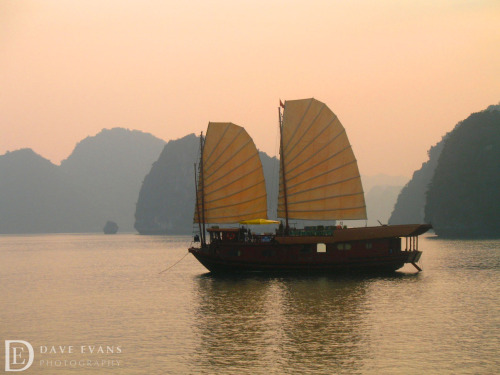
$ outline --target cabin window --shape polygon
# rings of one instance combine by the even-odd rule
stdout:
[[[326,253],[326,244],[324,243],[318,243],[317,246],[317,252],[320,253]]]
[[[350,250],[352,246],[350,243],[340,243],[338,244],[337,245],[337,249],[340,250]]]
[[[371,242],[366,242],[366,249],[372,249],[373,246]]]

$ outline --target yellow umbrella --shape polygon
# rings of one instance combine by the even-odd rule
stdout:
[[[263,219],[253,219],[249,220],[244,220],[239,222],[239,224],[258,225],[273,224],[277,224],[281,223],[279,221]]]

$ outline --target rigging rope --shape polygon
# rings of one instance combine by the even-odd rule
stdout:
[[[167,271],[172,268],[183,260],[189,253],[189,250],[183,257],[173,264],[167,268],[163,270],[160,272],[159,273],[159,274],[163,274],[162,273]]]

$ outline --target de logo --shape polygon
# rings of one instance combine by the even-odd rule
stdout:
[[[29,342],[21,340],[5,340],[5,371],[14,372],[18,372],[23,371],[29,368],[32,364],[34,360],[34,351],[32,346]]]

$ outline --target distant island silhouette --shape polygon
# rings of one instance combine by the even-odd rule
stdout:
[[[103,229],[104,234],[115,234],[117,233],[119,228],[117,224],[115,222],[111,221],[107,221]]]
[[[424,223],[426,198],[428,186],[433,177],[442,150],[447,136],[446,134],[440,142],[430,148],[428,152],[429,160],[423,163],[421,168],[415,171],[411,179],[403,188],[399,194],[392,212],[389,219],[389,224],[394,225],[412,223]]]
[[[144,177],[166,143],[148,133],[120,128],[102,130],[99,134],[86,138],[77,144],[71,155],[58,166],[29,149],[24,149],[6,153],[0,157],[0,233],[33,233],[102,232],[104,223],[110,219],[118,224],[121,232],[133,232],[135,204]]]
[[[425,221],[432,224],[437,235],[444,237],[479,238],[500,237],[500,110],[482,112],[473,114],[457,126],[447,137],[432,179],[429,185],[425,210]]]
[[[417,223],[430,222],[439,236],[457,238],[500,237],[500,213],[497,209],[500,205],[500,105],[491,105],[484,111],[470,115],[467,119],[458,123],[452,131],[443,136],[442,140],[429,150],[429,160],[423,164],[421,169],[415,172],[412,179],[402,190],[389,220],[389,224]]]
[[[199,137],[193,134],[166,142],[147,133],[120,128],[107,129],[78,143],[71,155],[58,166],[27,148],[0,155],[0,233],[62,233],[103,232],[104,223],[114,222],[121,232],[137,231],[142,234],[192,234],[195,192],[194,179],[194,164],[198,162]],[[398,224],[431,222],[439,236],[460,236],[499,237],[499,215],[496,209],[499,205],[500,117],[500,104],[475,114],[460,123],[429,151],[429,158],[403,188],[407,178],[381,175],[362,177],[366,200],[369,222],[349,223],[355,225]],[[274,177],[279,169],[279,160],[260,151],[268,194],[268,216],[275,219],[278,184]]]

